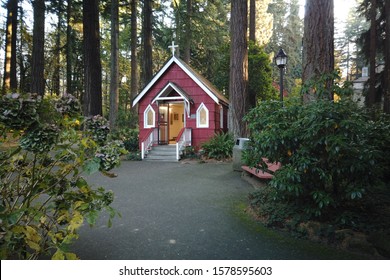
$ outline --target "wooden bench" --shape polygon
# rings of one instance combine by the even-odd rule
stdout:
[[[252,168],[248,166],[242,166],[242,169],[247,172],[252,174],[257,177],[261,179],[265,179],[269,180],[273,178],[273,174],[270,174],[278,170],[281,166],[281,164],[279,163],[271,163],[267,161],[269,160],[264,159],[267,165],[267,169],[272,172],[270,173],[257,168]]]

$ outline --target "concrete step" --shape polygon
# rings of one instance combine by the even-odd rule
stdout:
[[[150,152],[146,155],[145,160],[150,161],[168,161],[172,162],[173,161],[177,161],[176,156],[176,145],[163,145],[159,146],[154,146]]]

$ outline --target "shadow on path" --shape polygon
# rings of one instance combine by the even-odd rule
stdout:
[[[116,196],[112,206],[121,213],[122,218],[115,218],[111,228],[107,228],[107,218],[103,214],[94,228],[83,226],[80,231],[80,238],[74,245],[74,251],[82,259],[114,260],[125,259],[156,259],[160,260],[187,259],[336,259],[350,259],[351,255],[316,244],[283,236],[265,228],[250,219],[243,211],[247,195],[253,189],[247,182],[241,179],[239,172],[232,171],[232,166],[228,163],[198,164],[142,162],[125,161],[115,172],[119,175],[115,178],[108,178],[101,175],[93,175],[87,180],[95,186],[102,186],[113,191]]]

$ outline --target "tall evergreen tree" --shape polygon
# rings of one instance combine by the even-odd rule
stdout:
[[[7,0],[7,12],[6,31],[5,52],[4,69],[3,92],[17,89],[17,82],[16,67],[17,65],[16,60],[17,56],[16,51],[17,33],[17,29],[18,17],[17,19],[18,11],[18,0]]]
[[[331,74],[334,70],[334,4],[333,0],[307,0],[305,9],[303,47],[303,57],[302,82],[304,83],[310,80],[325,74]],[[309,101],[315,97],[315,89],[312,89],[311,94],[307,94],[303,97],[305,101]],[[332,85],[332,81],[330,78],[327,82],[326,88],[330,89]],[[333,92],[329,91],[327,98],[333,100]]]
[[[247,1],[231,1],[231,46],[230,69],[230,83],[229,87],[230,107],[229,113],[231,114],[230,122],[231,121],[230,129],[235,137],[245,137],[247,134],[246,126],[243,122],[243,118],[248,110],[248,44],[247,40],[248,18],[248,5]]]
[[[386,21],[385,24],[385,41],[384,56],[385,62],[384,83],[385,81],[384,90],[384,112],[388,114],[390,114],[390,5],[389,1],[385,1],[385,8],[384,12]]]
[[[153,0],[144,0],[143,11],[143,83],[146,84],[150,81],[153,75],[153,44],[152,40],[153,36],[152,32],[153,30],[152,26],[153,22],[153,9],[152,11],[153,4]]]
[[[138,0],[131,0],[131,99],[133,99],[138,93],[138,84],[139,80],[138,71],[138,66],[137,45],[137,13],[137,8]]]
[[[84,53],[84,84],[83,111],[85,116],[102,115],[102,71],[100,55],[100,46],[99,23],[99,0],[83,0],[83,31]]]
[[[359,43],[362,47],[362,53],[370,64],[370,71],[369,87],[366,102],[367,106],[379,106],[379,105],[384,93],[387,91],[386,87],[387,83],[385,78],[386,70],[384,71],[377,71],[377,66],[385,64],[383,60],[386,55],[386,24],[389,20],[389,16],[386,13],[385,7],[388,1],[380,0],[368,1],[370,0],[363,0],[360,6],[359,10],[366,18],[370,23],[370,27],[367,31],[362,33],[359,39]]]
[[[34,13],[33,36],[32,64],[32,73],[31,92],[36,93],[43,96],[45,92],[44,64],[44,57],[45,21],[45,12],[46,8],[44,0],[35,0],[32,2]]]
[[[370,69],[369,88],[369,92],[367,97],[366,102],[369,107],[374,105],[376,100],[376,52],[377,54],[376,46],[376,42],[377,30],[376,26],[377,6],[377,1],[375,0],[371,0],[370,17],[371,26],[370,31],[370,48],[370,55],[369,59]]]
[[[117,124],[118,111],[119,99],[119,7],[118,0],[111,0],[111,52],[110,83],[110,104],[109,119],[111,128],[115,128]]]

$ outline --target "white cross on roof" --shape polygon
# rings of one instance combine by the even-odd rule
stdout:
[[[170,48],[172,52],[172,56],[174,56],[176,51],[176,48],[178,48],[178,45],[175,45],[174,41],[172,41],[172,45],[168,46],[168,48]]]

